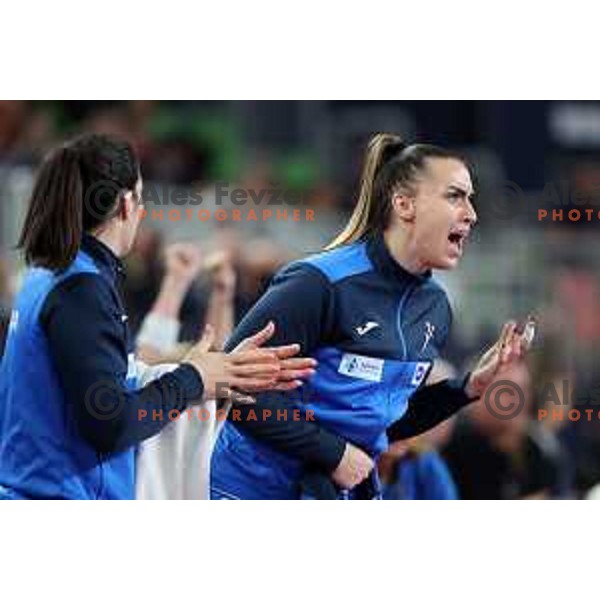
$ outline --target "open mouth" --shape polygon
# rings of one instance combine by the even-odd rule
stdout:
[[[468,236],[468,232],[464,231],[453,231],[449,234],[448,239],[451,245],[451,246],[455,248],[457,252],[462,253],[466,241]]]

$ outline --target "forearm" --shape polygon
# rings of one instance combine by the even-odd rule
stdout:
[[[272,319],[277,329],[268,344],[277,345],[299,343],[303,354],[308,355],[317,348],[328,331],[328,323],[333,320],[333,307],[328,285],[321,274],[311,268],[297,269],[290,268],[278,275],[267,292],[249,312],[237,327],[226,345],[226,350],[230,351],[245,338],[264,327]],[[292,399],[296,393],[272,392],[258,395],[256,406],[239,407],[240,420],[235,424],[240,430],[276,450],[298,459],[305,465],[331,473],[336,468],[342,457],[346,443],[344,439],[328,431],[317,422],[305,420],[295,421],[289,417],[298,406]],[[277,419],[280,410],[287,410],[288,419]],[[256,411],[257,419],[249,419],[251,409]],[[268,410],[272,415],[267,418]]]
[[[190,285],[185,281],[168,273],[162,281],[159,293],[150,311],[149,312],[176,319],[179,317],[180,310]]]
[[[101,407],[94,407],[95,394],[85,394],[85,400],[75,406],[74,414],[78,429],[83,438],[99,452],[105,454],[121,451],[155,435],[188,407],[191,403],[199,401],[203,392],[202,381],[195,369],[189,365],[183,365],[162,375],[138,390],[128,390],[115,382],[107,381],[99,386],[98,392],[102,391]]]
[[[200,399],[203,393],[202,379],[193,367],[184,365],[136,391],[131,378],[135,375],[127,343],[127,329],[122,319],[118,318],[120,308],[111,289],[104,279],[94,274],[82,274],[73,277],[58,285],[48,297],[42,309],[41,320],[54,366],[77,430],[84,439],[99,452],[106,453],[121,450],[155,434],[169,422],[168,411],[183,410],[189,403]]]
[[[54,352],[54,359],[66,399],[71,407],[75,426],[80,436],[99,453],[108,454],[121,451],[157,434],[190,405],[201,401],[204,390],[201,376],[192,365],[162,365],[153,367],[136,363],[136,389],[121,376],[114,372],[88,364],[79,369],[71,369],[72,359],[63,352]]]
[[[300,461],[307,469],[316,469],[328,474],[333,472],[341,461],[347,442],[339,436],[327,430],[316,422],[303,418],[296,420],[292,419],[293,411],[299,408],[283,393],[273,392],[259,395],[256,405],[236,406],[235,412],[230,411],[229,418],[238,429],[274,449]],[[283,419],[279,415],[286,415]]]
[[[432,428],[449,418],[465,406],[478,399],[468,395],[464,388],[469,376],[463,379],[459,380],[446,380],[421,388],[410,398],[407,412],[387,430],[388,438],[390,442],[406,439],[420,434]]]
[[[206,323],[212,325],[215,330],[215,346],[220,349],[224,347],[226,341],[232,333],[234,325],[234,302],[233,293],[219,287],[214,287],[209,298],[206,319]]]

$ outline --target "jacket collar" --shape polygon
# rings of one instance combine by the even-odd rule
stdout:
[[[91,234],[84,233],[82,239],[81,249],[92,258],[98,267],[109,272],[113,279],[124,278],[125,272],[122,261],[117,257],[109,247]]]
[[[390,279],[401,284],[411,283],[416,284],[423,284],[430,280],[431,274],[430,270],[422,274],[415,274],[411,273],[401,266],[393,257],[387,247],[382,233],[377,233],[368,239],[366,243],[368,256],[377,270]]]

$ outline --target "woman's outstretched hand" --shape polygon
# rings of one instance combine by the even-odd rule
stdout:
[[[504,324],[499,338],[494,345],[485,352],[472,372],[465,388],[467,395],[472,398],[480,397],[491,382],[504,371],[508,371],[511,365],[524,359],[532,340],[535,323],[530,316],[521,332],[514,321],[510,321]]]
[[[262,347],[275,333],[275,325],[271,321],[264,329],[244,340],[229,354],[221,352],[210,352],[214,339],[214,329],[208,325],[202,338],[185,356],[182,363],[191,364],[201,375],[204,386],[204,400],[221,399],[231,399],[237,403],[251,403],[255,401],[249,394],[269,390],[291,390],[301,385],[301,380],[314,374],[315,359],[295,356],[301,351],[298,344],[266,348]]]
[[[292,344],[288,345],[265,348],[264,350],[271,352],[278,358],[280,367],[275,384],[268,389],[280,391],[291,390],[302,385],[302,380],[314,375],[317,362],[314,358],[297,357],[300,351],[300,344]],[[274,335],[276,328],[274,323],[271,320],[261,331],[245,339],[234,349],[233,353],[241,351],[255,350],[261,347]]]

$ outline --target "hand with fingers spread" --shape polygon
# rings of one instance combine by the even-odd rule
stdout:
[[[214,341],[215,334],[212,326],[207,326],[203,337],[188,353],[181,362],[191,364],[201,375],[204,387],[204,400],[235,398],[237,403],[251,403],[255,400],[248,396],[244,396],[237,391],[252,392],[270,389],[276,382],[277,375],[280,370],[279,360],[273,352],[257,348],[228,354],[221,352],[213,352],[209,351]]]
[[[472,398],[480,397],[491,382],[504,371],[509,369],[512,364],[522,360],[531,344],[535,327],[535,322],[532,317],[529,317],[524,327],[519,327],[514,321],[505,322],[498,341],[483,354],[470,376],[465,389],[468,396]]]
[[[302,380],[314,375],[317,362],[314,358],[300,357],[295,356],[300,352],[300,347],[298,343],[288,345],[264,348],[271,352],[278,358],[281,369],[277,375],[277,381],[270,389],[278,391],[292,390],[302,385]],[[271,320],[268,325],[256,334],[244,340],[234,349],[234,353],[243,350],[249,350],[256,349],[264,345],[275,334],[275,325]]]
[[[256,334],[244,340],[229,354],[218,352],[208,352],[214,341],[214,329],[208,325],[201,340],[187,353],[182,362],[190,364],[196,368],[202,377],[205,391],[203,399],[232,399],[238,403],[254,403],[254,398],[239,393],[253,393],[268,390],[291,390],[301,385],[300,379],[311,376],[314,372],[315,360],[310,358],[294,358],[300,350],[299,344],[266,348],[261,347],[274,335],[275,327],[272,321],[267,326]]]

